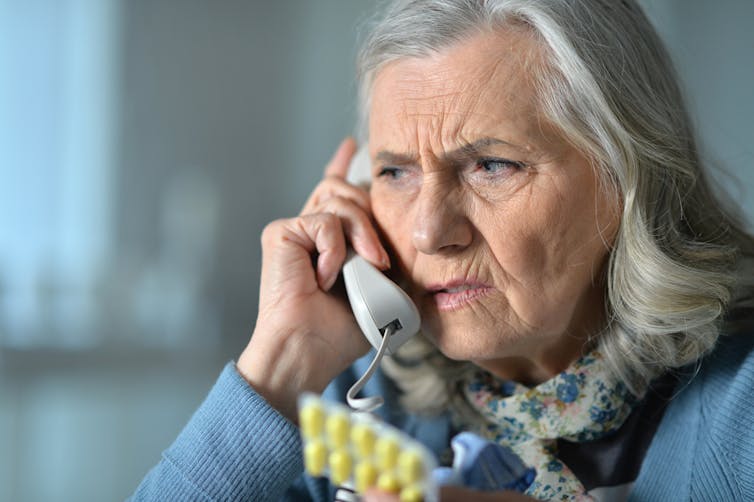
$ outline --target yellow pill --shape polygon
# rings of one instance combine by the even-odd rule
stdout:
[[[364,424],[357,424],[352,427],[351,432],[351,441],[355,448],[358,455],[363,458],[369,457],[373,454],[375,441],[375,433],[370,427]]]
[[[328,438],[331,444],[336,447],[343,447],[346,443],[349,436],[349,424],[348,417],[342,413],[336,413],[327,418],[326,427]]]
[[[384,472],[379,475],[377,482],[377,486],[380,490],[388,492],[397,493],[400,489],[400,484],[396,476],[389,472]]]
[[[313,476],[320,476],[324,471],[326,465],[327,455],[327,449],[323,441],[319,440],[312,440],[304,447],[304,462],[307,473]]]
[[[378,475],[378,471],[374,464],[368,461],[363,461],[356,465],[354,474],[356,490],[361,493],[365,492],[370,488],[374,486]]]
[[[313,439],[319,436],[322,432],[324,421],[324,411],[320,404],[312,401],[303,406],[300,410],[299,415],[299,421],[303,437],[307,439]]]
[[[400,502],[422,502],[423,498],[423,493],[420,487],[416,485],[410,485],[402,489],[400,493]]]
[[[378,439],[375,446],[378,466],[381,470],[387,470],[391,469],[395,466],[399,452],[399,446],[396,440],[388,437],[383,437]]]
[[[423,476],[422,459],[418,452],[409,450],[401,452],[398,458],[398,474],[401,480],[405,484],[410,484],[419,481]]]
[[[352,466],[352,461],[350,455],[344,448],[340,448],[331,453],[329,459],[330,477],[334,484],[339,485],[345,483],[350,478]]]

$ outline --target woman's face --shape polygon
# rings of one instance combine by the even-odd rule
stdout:
[[[385,66],[375,77],[369,123],[373,181],[371,191],[373,216],[395,255],[396,263],[421,314],[423,332],[451,359],[469,360],[504,375],[506,366],[531,365],[529,377],[557,372],[579,355],[586,337],[596,332],[604,321],[604,286],[602,272],[619,223],[618,198],[603,190],[588,159],[577,151],[544,119],[538,108],[538,98],[530,77],[540,58],[536,44],[526,31],[480,34],[428,58],[398,60]]]

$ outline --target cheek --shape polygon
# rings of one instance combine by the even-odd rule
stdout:
[[[408,259],[411,247],[411,226],[406,203],[386,196],[379,191],[370,192],[372,212],[378,230],[384,242],[388,247],[388,251],[398,256],[404,263]]]
[[[599,203],[595,204],[595,192],[585,191],[582,200],[563,200],[563,212],[552,222],[543,246],[547,253],[541,274],[542,288],[541,296],[544,302],[541,322],[551,330],[560,332],[573,322],[575,317],[582,318],[584,309],[599,310],[600,298],[604,291],[601,272],[606,261],[615,231],[614,212],[610,211],[613,216],[603,221]]]
[[[506,299],[516,316],[526,325],[537,331],[548,333],[561,331],[583,290],[591,281],[591,268],[585,255],[584,244],[594,232],[586,232],[587,228],[595,228],[594,222],[584,222],[587,214],[593,215],[594,211],[578,211],[572,202],[550,186],[540,186],[526,197],[517,199],[505,208],[506,218],[502,219],[498,216],[494,231],[487,232],[486,240],[502,275]]]
[[[528,289],[536,286],[547,263],[553,238],[557,238],[553,233],[553,218],[560,213],[559,203],[551,198],[541,196],[536,189],[530,187],[520,192],[502,204],[488,204],[483,208],[476,208],[475,213],[483,216],[476,219],[476,225],[495,260],[508,275],[512,285],[517,285],[523,289]]]

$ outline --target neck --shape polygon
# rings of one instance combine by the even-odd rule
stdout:
[[[561,343],[549,346],[533,356],[513,356],[494,360],[474,361],[474,364],[502,379],[513,381],[529,386],[534,386],[550,379],[566,369],[570,365],[589,350],[590,346],[586,338],[577,341],[572,338],[568,343]]]

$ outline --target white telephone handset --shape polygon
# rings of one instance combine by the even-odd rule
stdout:
[[[365,411],[370,411],[382,404],[382,398],[378,397],[359,398],[355,397],[371,376],[384,353],[394,354],[398,348],[418,332],[420,327],[420,317],[417,308],[405,292],[367,261],[350,250],[342,270],[348,298],[356,320],[364,335],[378,352],[365,374],[352,386],[347,395],[347,401],[351,407]],[[351,183],[364,186],[369,184],[369,160],[366,147],[362,147],[355,155],[350,166],[347,180]]]
[[[419,331],[420,319],[417,308],[405,292],[362,257],[350,251],[342,270],[347,293],[353,312],[359,326],[366,337],[375,348],[379,349],[387,330],[390,331],[386,352],[393,355],[399,347]]]

